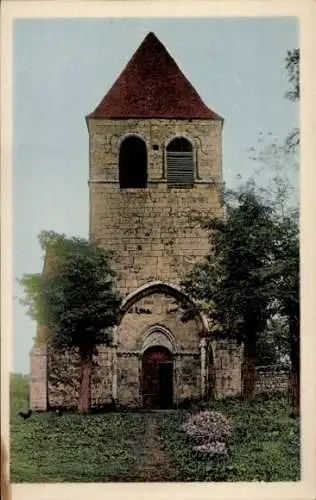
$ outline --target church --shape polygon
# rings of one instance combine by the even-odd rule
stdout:
[[[118,286],[124,298],[118,323],[113,332],[112,347],[100,346],[94,360],[91,391],[91,407],[101,407],[112,401],[123,407],[132,408],[164,409],[178,407],[186,401],[235,395],[241,392],[241,347],[223,334],[210,332],[207,317],[195,307],[191,318],[185,318],[186,310],[194,305],[193,300],[181,289],[180,284],[189,269],[206,255],[209,249],[208,234],[196,223],[195,216],[224,215],[221,199],[222,177],[222,138],[223,118],[206,105],[155,34],[149,32],[113,85],[94,110],[86,118],[89,153],[90,239],[113,253],[112,266],[118,276]],[[77,402],[80,371],[76,352],[57,353],[48,348],[43,338],[38,335],[31,357],[30,405],[33,410],[45,411],[55,407],[74,408]]]

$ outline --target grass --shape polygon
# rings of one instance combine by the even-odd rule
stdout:
[[[148,415],[144,413],[130,412],[95,414],[85,416],[74,413],[66,413],[59,417],[52,413],[35,414],[27,421],[18,416],[18,412],[28,410],[28,380],[19,376],[11,376],[11,479],[12,483],[27,482],[87,482],[132,481],[143,449]],[[240,401],[233,398],[217,402],[211,407],[220,411],[233,420],[234,433],[227,458],[205,459],[198,455],[182,430],[181,425],[188,416],[188,411],[180,410],[170,413],[156,415],[159,437],[164,451],[176,465],[183,481],[294,481],[300,478],[299,449],[295,441],[299,428],[299,422],[289,418],[289,409],[284,398],[280,396],[256,398],[253,404],[246,406]],[[191,410],[196,411],[210,406],[205,404]]]
[[[207,404],[201,405],[203,409],[212,409],[223,412],[233,423],[234,429],[233,438],[230,444],[228,456],[219,458],[204,458],[194,450],[194,443],[188,439],[181,429],[181,425],[187,417],[188,413],[170,415],[161,422],[161,432],[163,436],[166,450],[172,455],[178,464],[186,481],[298,481],[300,477],[300,454],[296,439],[299,432],[299,423],[288,416],[290,412],[285,398],[281,395],[257,397],[251,405],[245,405],[239,399],[231,398],[216,402],[212,405]]]
[[[128,480],[131,476],[139,453],[140,439],[143,435],[144,417],[138,413],[129,414],[112,413],[84,416],[73,413],[67,413],[58,418],[54,413],[34,414],[29,420],[24,420],[16,414],[27,409],[27,381],[13,377],[11,383],[11,479],[12,483],[27,482],[95,482],[120,481]]]

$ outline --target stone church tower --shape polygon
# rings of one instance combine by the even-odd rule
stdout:
[[[200,215],[223,215],[221,200],[222,174],[222,154],[221,150],[223,119],[206,106],[165,48],[153,33],[149,33],[146,37],[112,87],[96,108],[86,119],[89,135],[90,238],[106,249],[114,251],[112,266],[117,273],[119,288],[124,297],[119,324],[114,332],[114,346],[110,348],[100,347],[93,381],[91,405],[101,405],[112,399],[125,406],[143,406],[153,408],[166,408],[179,405],[183,400],[235,394],[240,391],[240,353],[238,347],[222,338],[216,338],[209,333],[207,319],[198,311],[189,321],[184,318],[185,309],[194,303],[180,288],[181,281],[192,265],[203,258],[209,249],[208,236],[193,218]],[[70,400],[66,403],[53,381],[50,355],[46,353],[47,368],[46,373],[47,382],[46,407],[59,404],[71,406]],[[35,349],[33,353],[33,365],[40,361]],[[33,397],[33,407],[40,406]]]

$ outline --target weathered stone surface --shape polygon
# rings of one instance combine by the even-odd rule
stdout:
[[[223,397],[236,395],[241,392],[241,363],[242,349],[234,340],[218,339],[213,345],[213,350],[216,379],[216,385],[215,390],[217,397]]]
[[[174,400],[175,404],[184,399],[198,397],[201,388],[200,373],[200,332],[197,320],[184,321],[183,316],[184,312],[183,305],[173,297],[162,293],[153,293],[136,302],[126,313],[117,331],[118,341],[118,356],[120,356],[119,367],[118,390],[119,400],[127,404],[140,405],[142,399],[140,394],[141,374],[141,356],[147,346],[160,345],[166,345],[173,354],[174,362],[173,378]],[[119,354],[122,350],[126,355]]]
[[[49,349],[48,362],[47,368],[48,374],[48,407],[53,408],[57,407],[70,408],[77,407],[81,372],[79,355],[75,349],[67,350],[62,353]],[[112,393],[112,350],[102,346],[98,346],[98,355],[93,357],[93,368],[91,384],[91,407],[101,406],[111,401]]]
[[[159,280],[177,285],[190,267],[204,256],[209,247],[208,235],[199,226],[194,217],[199,215],[222,214],[220,191],[222,179],[221,168],[221,124],[215,121],[191,120],[89,120],[90,146],[90,193],[91,237],[104,247],[114,252],[113,267],[118,273],[120,290],[124,296],[148,282]],[[170,346],[174,359],[173,381],[174,403],[178,404],[183,399],[198,398],[201,392],[200,327],[197,320],[183,321],[183,304],[171,296],[160,293],[149,294],[129,308],[117,330],[117,363],[112,362],[112,350],[100,350],[93,373],[91,405],[102,405],[112,398],[113,380],[116,378],[118,402],[128,406],[142,405],[141,384],[142,364],[141,359],[145,346],[144,340],[151,328],[160,327],[165,330],[150,339],[150,345],[160,342]],[[80,370],[76,353],[59,355],[50,352],[48,363],[48,405],[74,407],[77,402]],[[148,187],[144,189],[120,189],[118,181],[118,167],[119,147],[126,134],[137,134],[145,140],[148,154]],[[191,189],[168,189],[166,182],[166,144],[177,135],[185,137],[192,143],[195,162],[195,186]],[[218,392],[225,393],[227,384],[219,385]],[[153,144],[158,145],[158,150],[153,149]]]
[[[78,353],[75,349],[69,350],[61,353],[51,348],[48,351],[48,407],[51,408],[57,407],[72,408],[77,406],[78,402],[78,395],[80,379],[80,361]]]
[[[190,355],[180,355],[176,360],[176,371],[175,375],[176,389],[175,387],[176,404],[180,404],[182,400],[197,399],[201,398],[201,374],[200,355],[188,354]]]
[[[78,354],[74,351],[58,354],[50,350],[46,353],[46,346],[43,345],[33,351],[33,373],[38,375],[31,378],[31,409],[44,411],[49,407],[53,408],[57,407],[72,408],[77,406],[80,375]],[[213,357],[208,359],[208,370],[213,368],[213,358],[216,379],[215,386],[215,396],[219,398],[240,394],[241,384],[241,352],[235,344],[224,340],[212,340]],[[174,388],[174,402],[175,406],[188,399],[199,399],[201,395],[201,378],[200,355],[199,351],[192,352],[181,350],[174,356],[173,384]],[[142,350],[120,350],[118,354],[118,401],[122,406],[138,407],[142,405],[141,385],[142,355]],[[92,380],[91,407],[98,407],[110,402],[112,398],[113,356],[114,348],[98,346],[98,354],[94,359],[94,364]],[[258,367],[256,371],[256,379],[255,392],[286,392],[288,388],[288,369],[276,366]],[[46,372],[48,377],[47,383],[48,393],[48,399],[45,390]],[[206,394],[210,394],[209,386]]]
[[[146,334],[149,328],[155,325],[160,325],[167,329],[174,338],[176,343],[175,350],[190,350],[199,353],[199,328],[196,320],[184,321],[183,317],[185,310],[182,305],[173,297],[158,293],[154,293],[140,300],[129,309],[123,318],[118,330],[118,338],[119,348],[130,349],[142,349],[142,340]]]
[[[140,362],[138,354],[128,354],[118,353],[118,400],[121,405],[125,406],[136,407],[141,406],[140,377],[141,376],[140,369]]]
[[[112,370],[113,354],[114,349],[103,346],[98,346],[98,353],[93,360],[94,364],[91,383],[91,407],[100,407],[112,401],[112,378],[113,374]]]
[[[271,393],[276,392],[288,392],[289,376],[289,369],[281,366],[282,367],[277,366],[265,366],[257,367],[256,372],[256,377],[255,392],[258,393],[267,392]]]
[[[38,344],[33,347],[31,355],[31,368],[30,391],[30,405],[32,410],[46,411],[47,407],[47,348],[46,344]]]
[[[119,285],[123,294],[128,294],[148,281],[161,280],[177,283],[183,278],[187,268],[199,260],[207,251],[209,247],[208,236],[193,219],[195,215],[221,214],[220,193],[222,179],[221,172],[221,123],[216,121],[190,120],[89,120],[91,151],[90,155],[91,233],[92,238],[108,249],[114,251],[113,266],[119,275]],[[148,187],[144,189],[120,189],[118,181],[118,160],[120,143],[127,133],[141,136],[146,141],[148,157]],[[181,135],[192,141],[196,163],[196,183],[193,189],[168,189],[165,176],[165,146],[173,137]],[[157,151],[153,150],[154,143],[160,147]]]
[[[223,215],[221,200],[222,175],[221,122],[209,120],[123,119],[119,120],[101,119],[90,119],[88,124],[90,140],[90,169],[89,173],[90,205],[90,237],[105,249],[113,251],[112,266],[118,274],[118,286],[124,297],[148,283],[158,281],[178,285],[191,267],[205,256],[209,249],[209,235],[200,228],[195,216]],[[184,322],[184,308],[178,296],[160,292],[149,292],[128,308],[116,330],[117,346],[111,348],[100,346],[94,360],[92,379],[91,406],[101,406],[116,398],[120,404],[127,406],[141,406],[142,355],[149,346],[164,346],[171,352],[173,363],[173,401],[175,406],[187,399],[199,399],[204,391],[213,397],[223,397],[239,394],[241,390],[241,370],[242,348],[233,341],[223,338],[207,338],[201,359],[201,336],[205,334],[197,317]],[[31,408],[44,410],[49,406],[70,408],[77,405],[80,376],[79,355],[74,351],[60,353],[48,351],[44,343],[34,347],[32,357]],[[124,137],[135,134],[146,142],[148,161],[148,186],[143,189],[121,189],[119,185],[119,149]],[[168,188],[166,178],[166,145],[177,136],[185,137],[191,142],[195,161],[195,187],[183,189]],[[279,371],[257,370],[256,392],[285,388],[285,376]],[[55,264],[50,255],[45,262],[45,272],[54,272]],[[47,330],[42,324],[38,330],[38,341],[45,342]]]
[[[159,180],[163,177],[165,162],[165,147],[174,137],[179,136],[187,138],[192,144],[197,160],[197,174],[199,179],[221,181],[222,177],[221,152],[221,122],[209,120],[145,119],[141,120],[137,119],[115,120],[107,119],[90,119],[89,123],[91,160],[91,171],[94,178],[110,181],[118,181],[118,154],[120,145],[124,137],[133,134],[140,136],[146,142],[148,157],[148,176],[150,181]],[[153,149],[154,144],[159,146],[158,150]]]

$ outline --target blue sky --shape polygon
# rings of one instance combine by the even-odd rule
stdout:
[[[249,157],[248,149],[257,145],[261,135],[277,137],[281,141],[299,122],[298,106],[285,99],[288,83],[284,60],[287,50],[298,46],[299,27],[296,18],[278,18],[148,19],[76,19],[16,20],[14,24],[13,87],[13,119],[14,133],[13,156],[13,270],[15,280],[26,273],[41,272],[42,257],[37,238],[42,228],[72,235],[88,236],[89,207],[88,202],[88,134],[84,117],[93,110],[107,91],[148,32],[153,31],[166,47],[209,107],[224,117],[223,142],[223,161],[224,181],[232,186],[238,173],[247,178],[258,167]],[[27,316],[16,298],[13,309],[13,371],[27,373],[30,369],[29,357],[36,326]],[[22,295],[16,280],[14,290],[15,297]]]

